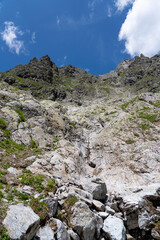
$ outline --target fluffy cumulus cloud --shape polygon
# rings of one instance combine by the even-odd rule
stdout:
[[[124,40],[125,42],[125,46],[126,52],[130,54],[132,56],[138,55],[142,53],[146,56],[152,57],[155,53],[156,55],[160,50],[160,12],[159,14],[160,6],[160,0],[134,0],[132,7],[129,11],[125,20],[125,21],[122,26],[119,35],[119,40]]]
[[[115,4],[119,11],[121,11],[130,4],[131,4],[135,1],[133,0],[117,0],[115,3]]]
[[[5,27],[4,31],[2,32],[1,33],[2,40],[5,41],[6,45],[9,47],[10,51],[14,52],[19,55],[20,52],[24,50],[24,43],[23,41],[18,39],[18,37],[23,35],[23,32],[19,30],[17,26],[15,26],[13,22],[10,22],[8,21],[4,23]]]

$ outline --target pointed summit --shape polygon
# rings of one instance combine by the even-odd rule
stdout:
[[[46,65],[52,67],[53,65],[53,63],[48,55],[43,56],[41,59],[40,57],[39,63],[44,64],[42,65]]]

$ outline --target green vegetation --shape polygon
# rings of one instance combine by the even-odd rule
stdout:
[[[56,183],[55,179],[49,179],[47,182],[47,187],[46,185],[45,191],[50,192],[51,192],[55,193],[57,189],[56,184]]]
[[[121,109],[125,111],[127,107],[131,104],[133,104],[136,100],[138,98],[135,98],[131,100],[132,101],[127,102],[122,105],[121,104]]]
[[[141,123],[140,128],[144,131],[151,128],[152,127],[148,124],[142,124]]]
[[[158,119],[157,114],[146,113],[144,112],[140,112],[139,114],[139,118],[145,119],[151,122],[152,123],[156,122]]]
[[[38,199],[36,199],[32,198],[30,202],[30,205],[34,212],[39,215],[41,221],[44,222],[46,219],[47,221],[48,215],[48,210],[49,212],[47,204],[44,202],[42,202]]]
[[[76,126],[76,124],[71,122],[70,121],[69,125],[75,128]]]
[[[63,207],[65,211],[65,213],[61,212],[63,211],[58,210],[57,214],[57,218],[61,220],[62,221],[64,221],[68,223],[69,221],[71,209],[74,205],[77,201],[78,203],[78,199],[75,195],[71,195],[71,193],[65,200],[64,205],[63,203]]]
[[[5,140],[0,140],[0,149],[5,149],[7,155],[9,155],[18,151],[21,151],[25,149],[26,148],[25,145],[21,144],[17,144],[17,143],[9,139],[3,139]]]
[[[20,180],[20,181],[22,184],[32,186],[36,191],[41,192],[43,191],[45,187],[44,186],[42,183],[42,182],[45,178],[45,176],[38,174],[40,175],[34,175],[31,173],[25,173],[19,176]]]
[[[149,101],[150,104],[158,108],[160,108],[160,101],[156,101],[156,102]]]
[[[25,118],[23,113],[22,110],[18,109],[15,111],[17,112],[19,116],[18,123],[23,122],[27,121],[26,120],[26,118]]]
[[[108,94],[110,94],[110,91],[108,87],[107,87],[103,89],[105,90],[104,91]]]
[[[112,114],[110,115],[117,113],[117,111],[113,111],[109,113]]]
[[[0,193],[0,202],[1,200],[2,199],[4,195],[3,194],[1,190]]]
[[[55,143],[57,143],[59,140],[59,138],[56,138],[52,141]]]
[[[6,129],[7,127],[7,125],[5,121],[1,118],[0,119],[0,129]]]
[[[140,135],[138,133],[134,133],[134,136],[139,137]]]
[[[64,209],[67,211],[71,209],[78,200],[78,199],[75,195],[71,195],[71,193],[65,200],[64,204],[63,205]]]
[[[32,148],[37,148],[38,147],[33,139],[31,139],[30,146]]]
[[[131,144],[135,143],[135,140],[129,139],[125,141],[127,144]]]
[[[5,225],[4,227],[1,223],[0,225],[0,240],[10,240],[10,238],[5,227]]]
[[[7,130],[7,125],[5,121],[1,118],[0,119],[0,130],[3,132],[4,136],[4,137],[9,138],[10,138],[11,133],[9,132],[11,131]]]

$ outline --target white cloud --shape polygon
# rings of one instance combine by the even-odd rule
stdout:
[[[10,51],[14,52],[19,55],[19,54],[23,49],[24,51],[24,42],[20,40],[18,40],[18,36],[22,36],[23,34],[23,32],[18,29],[19,28],[15,26],[13,22],[8,22],[8,21],[3,24],[5,24],[5,28],[3,32],[1,32],[2,40],[5,41],[6,45],[9,47]]]
[[[36,43],[36,33],[34,32],[33,31],[31,39],[31,43],[34,44]]]
[[[134,1],[132,9],[130,9],[127,15],[126,19],[121,28],[119,35],[119,40],[124,40],[125,42],[125,46],[126,52],[130,54],[132,56],[138,55],[142,53],[146,56],[152,56],[160,51],[160,16],[159,12],[160,8],[160,0],[136,0]]]
[[[119,11],[123,11],[124,8],[128,6],[128,5],[133,3],[135,1],[133,0],[116,0],[115,3],[116,6]]]
[[[84,70],[89,73],[90,71],[90,69],[89,68],[85,68]]]
[[[107,16],[110,17],[112,17],[112,9],[109,5],[107,11]]]
[[[60,23],[60,19],[57,15],[57,25],[61,24]]]

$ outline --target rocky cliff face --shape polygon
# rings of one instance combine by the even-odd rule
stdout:
[[[16,66],[15,68],[0,74],[0,239],[32,239],[87,240],[112,239],[116,240],[123,239],[160,239],[160,139],[159,135],[160,129],[160,74],[159,70],[160,56],[156,55],[152,58],[147,58],[142,55],[134,60],[128,59],[119,64],[115,71],[99,76],[95,76],[71,65],[58,68],[47,55],[39,60],[35,58],[31,60],[29,64]]]

